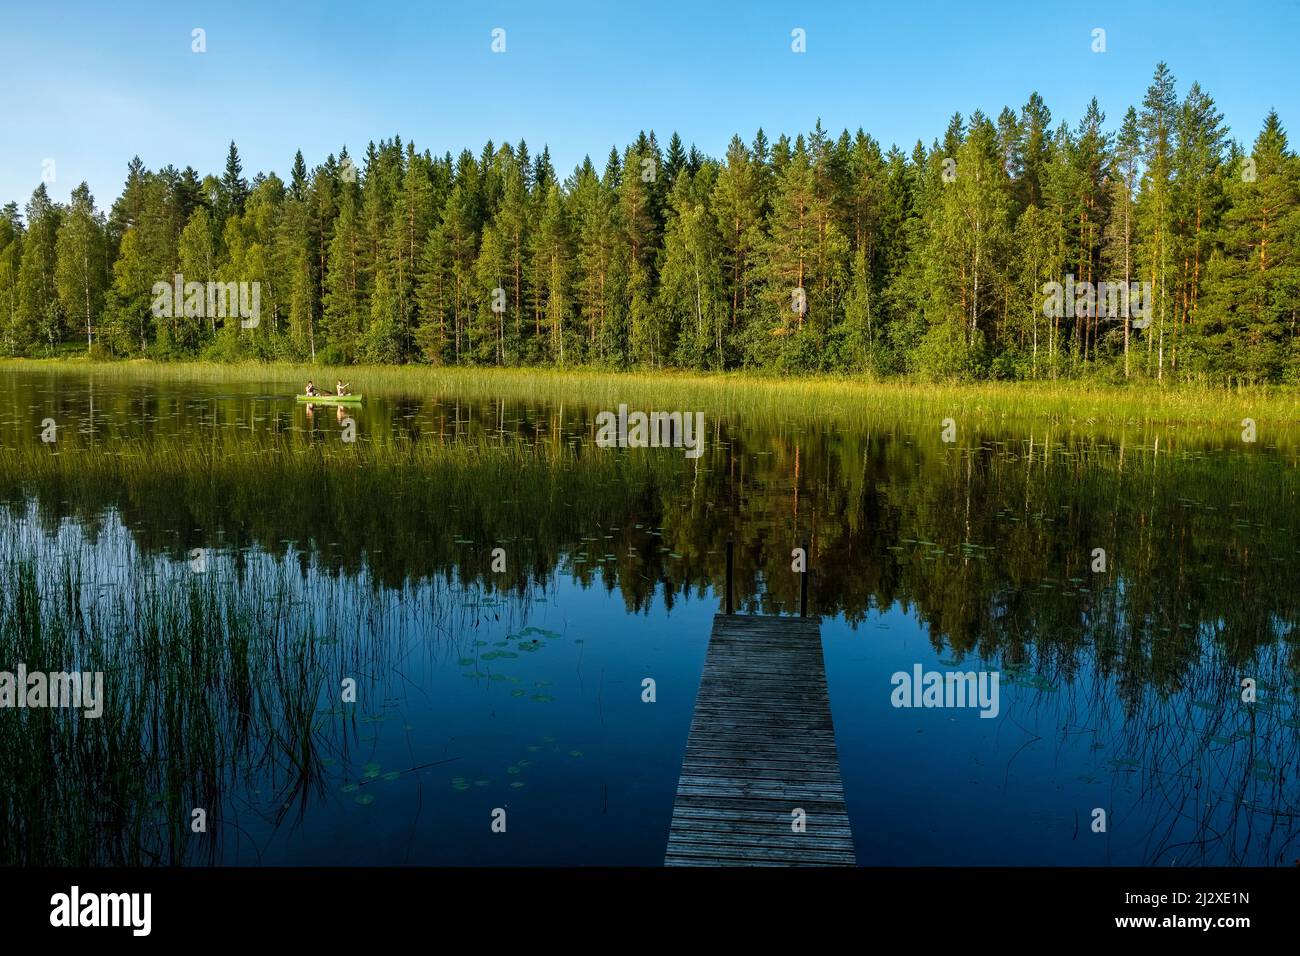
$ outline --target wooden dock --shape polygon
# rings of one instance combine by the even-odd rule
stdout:
[[[818,619],[717,614],[714,621],[675,801],[664,865],[753,866],[856,865],[853,839],[845,804],[825,674]],[[796,808],[806,813],[806,832],[795,832],[792,825]]]

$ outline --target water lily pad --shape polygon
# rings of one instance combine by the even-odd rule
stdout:
[[[521,768],[517,765],[513,765],[507,768],[507,773],[512,775],[516,775],[521,772]]]
[[[521,781],[515,781],[510,784],[510,788],[517,789],[525,787],[525,783]]]
[[[573,750],[569,752],[569,756],[579,758],[584,756],[583,752],[577,750]]]
[[[457,661],[459,666],[473,666],[476,662],[474,658],[461,658]]]
[[[511,690],[511,697],[522,697],[527,693],[525,689],[519,688],[515,688]]]
[[[397,771],[391,771],[382,774],[381,779],[392,782],[401,776],[401,773]]]
[[[372,804],[375,800],[374,796],[370,794],[359,794],[354,798],[356,803],[363,806]]]
[[[474,781],[474,786],[481,787],[486,787],[490,785],[490,780],[486,779],[480,779]]]
[[[359,785],[355,783],[349,783],[341,787],[341,792],[346,793],[351,793],[355,792],[359,789]]]
[[[553,702],[555,698],[552,696],[544,694],[533,694],[532,700],[545,703],[549,702]]]

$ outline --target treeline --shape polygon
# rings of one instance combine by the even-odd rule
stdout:
[[[600,168],[588,159],[561,181],[545,149],[535,157],[524,142],[435,157],[398,138],[370,144],[359,164],[346,151],[309,170],[299,151],[286,182],[273,172],[245,179],[234,143],[221,178],[131,161],[124,190],[105,217],[83,183],[63,207],[38,186],[21,217],[15,202],[0,214],[0,350],[9,355],[59,353],[78,341],[94,355],[322,360],[326,362],[597,365],[614,368],[761,369],[1017,379],[1083,376],[1233,383],[1300,381],[1300,165],[1274,112],[1248,149],[1231,139],[1214,101],[1195,84],[1179,100],[1172,74],[1160,63],[1139,108],[1130,107],[1113,133],[1095,99],[1077,125],[1057,123],[1037,93],[1018,111],[953,117],[940,141],[886,151],[864,131],[832,137],[822,128],[771,143],[761,130],[748,145],[735,136],[721,161],[644,133]],[[260,282],[261,319],[252,327],[183,309],[157,309],[154,286],[178,273],[188,282]],[[1045,315],[1046,286],[1072,277],[1075,283],[1149,284],[1150,312],[1139,322],[1087,308]]]

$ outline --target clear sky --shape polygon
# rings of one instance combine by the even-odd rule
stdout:
[[[1252,142],[1268,109],[1276,107],[1294,140],[1300,130],[1300,0],[1067,4],[1059,0],[980,4],[924,0],[715,3],[708,0],[576,3],[263,2],[171,3],[0,0],[0,200],[24,203],[41,179],[43,160],[54,159],[53,197],[61,201],[84,179],[105,208],[121,189],[128,160],[137,153],[151,169],[170,163],[220,173],[230,139],[237,141],[249,179],[257,170],[286,173],[299,147],[311,167],[345,144],[358,155],[369,141],[397,134],[437,153],[525,137],[534,153],[545,143],[563,175],[588,153],[601,166],[610,148],[653,128],[664,145],[673,130],[711,156],[721,154],[734,131],[748,141],[761,125],[770,137],[809,130],[819,117],[832,133],[861,126],[887,146],[939,138],[953,111],[1019,109],[1033,89],[1042,93],[1056,120],[1076,122],[1094,94],[1114,129],[1128,104],[1139,104],[1157,60],[1171,64],[1180,97],[1194,79],[1216,100],[1236,138]],[[192,53],[191,31],[205,29],[207,53]],[[806,30],[806,54],[791,52],[793,29]],[[1092,53],[1094,27],[1106,30],[1106,53]],[[493,54],[491,31],[505,29],[506,52]]]

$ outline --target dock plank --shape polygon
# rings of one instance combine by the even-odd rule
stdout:
[[[852,833],[845,805],[817,619],[719,614],[715,617],[679,781],[665,859],[668,866],[850,866],[856,863]],[[806,813],[806,832],[792,831],[792,811],[798,808]]]

